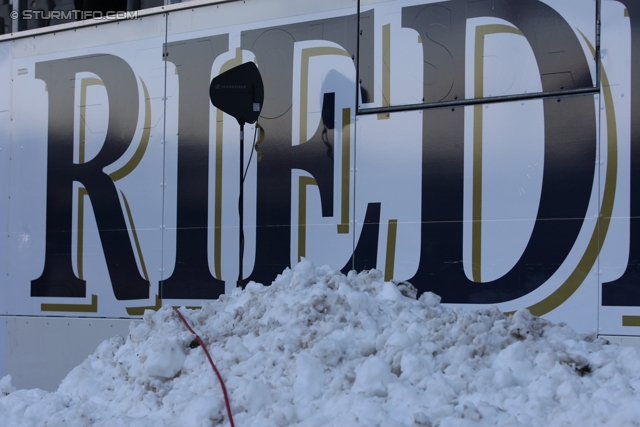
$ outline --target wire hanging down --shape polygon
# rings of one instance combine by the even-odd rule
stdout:
[[[220,383],[223,393],[226,407],[231,427],[235,427],[231,411],[229,399],[225,384],[220,373],[215,365],[205,344],[200,337],[190,326],[178,308],[174,308],[174,310],[180,318],[182,322],[191,333],[195,335],[198,342],[204,351]]]

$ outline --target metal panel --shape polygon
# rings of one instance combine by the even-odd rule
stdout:
[[[374,245],[361,246],[354,256],[357,269],[368,268],[376,268],[382,271],[386,280],[405,280],[413,277],[420,260],[420,243],[422,156],[422,110],[381,116],[359,116],[356,125],[356,157],[355,222],[356,234],[360,240],[368,230],[364,224],[369,224],[369,233],[375,233]],[[374,213],[378,203],[380,214],[379,221],[371,217],[366,221],[367,212]]]
[[[410,0],[369,3],[363,2],[361,13],[375,12],[375,22],[372,26],[368,16],[362,16],[359,64],[363,89],[359,105],[360,109],[428,105],[443,103],[460,103],[479,98],[526,96],[543,92],[592,91],[596,84],[595,62],[587,44],[596,45],[596,3],[591,0],[550,0],[545,2],[512,0],[494,1],[420,1]],[[373,31],[374,37],[367,37],[367,31]],[[371,79],[374,86],[366,86]]]
[[[634,89],[640,83],[631,79],[637,69],[631,66],[633,55],[632,46],[637,44],[639,33],[632,30],[632,23],[628,9],[622,2],[604,1],[602,5],[602,85],[600,101],[601,167],[602,183],[606,175],[616,180],[612,212],[605,220],[609,219],[607,238],[604,242],[600,262],[600,280],[601,286],[599,320],[599,333],[611,335],[640,335],[640,305],[636,259],[638,240],[633,234],[638,232],[632,226],[640,212],[631,208],[638,197],[637,176],[637,166],[639,159],[637,134],[638,125],[633,118]]]
[[[605,339],[611,343],[616,344],[623,346],[633,347],[640,351],[640,337],[634,336],[627,336],[605,335],[599,335],[599,337]]]
[[[7,356],[8,352],[7,347],[7,327],[6,323],[4,319],[0,319],[0,376],[4,377],[4,376],[8,374],[7,367]]]
[[[352,220],[353,178],[352,169],[356,39],[357,23],[354,5],[347,9],[332,2],[298,2],[294,5],[274,1],[260,10],[237,3],[171,13],[168,19],[167,54],[167,142],[164,264],[166,281],[162,281],[162,295],[176,303],[197,303],[198,299],[216,297],[221,291],[235,287],[238,270],[238,220],[237,201],[239,185],[238,125],[232,118],[211,108],[205,88],[213,76],[243,62],[255,60],[265,83],[265,102],[259,122],[266,132],[258,163],[255,155],[249,166],[245,182],[244,279],[267,283],[302,256],[313,256],[316,263],[329,263],[339,268],[349,263],[353,245]],[[254,129],[248,126],[245,130],[248,154]]]
[[[0,319],[0,331],[4,332],[1,341],[6,343],[6,373],[12,375],[12,385],[19,389],[38,388],[49,391],[55,391],[61,382],[71,370],[92,354],[101,342],[117,335],[127,338],[132,321],[128,319],[84,319],[41,317],[24,317],[6,316]]]
[[[8,232],[9,210],[9,185],[11,177],[11,101],[10,97],[11,93],[11,88],[10,84],[5,84],[5,90],[0,91],[0,313],[5,313],[7,308],[7,300],[6,295],[7,291],[8,259]],[[5,82],[10,82],[11,76],[11,51],[12,45],[9,43],[0,44],[0,81]],[[2,359],[0,355],[0,369]]]
[[[17,203],[11,204],[9,300],[11,313],[36,315],[67,314],[120,317],[129,315],[128,308],[155,306],[161,265],[164,128],[164,64],[162,56],[165,16],[152,16],[139,21],[120,22],[115,26],[103,25],[16,40],[12,67],[13,87],[13,133],[14,149],[11,189]]]
[[[590,95],[558,100],[533,100],[458,108],[359,116],[357,137],[356,218],[360,221],[368,204],[381,202],[380,230],[375,267],[383,271],[386,279],[409,280],[420,292],[431,291],[441,296],[443,302],[478,307],[491,303],[506,312],[528,307],[536,314],[567,322],[581,331],[595,330],[597,326],[597,298],[598,214],[600,203],[599,171],[596,167],[597,134],[596,130],[597,100]]]

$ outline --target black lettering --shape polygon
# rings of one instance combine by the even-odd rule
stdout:
[[[341,270],[345,274],[352,270],[358,271],[369,270],[377,267],[377,252],[379,236],[380,220],[381,203],[368,203],[361,233],[351,258]]]
[[[290,264],[291,212],[291,169],[299,169],[308,172],[315,178],[319,188],[322,206],[322,216],[333,216],[333,187],[334,161],[322,138],[325,126],[329,145],[333,146],[333,127],[323,122],[329,114],[323,113],[323,119],[313,137],[308,141],[299,145],[292,146],[292,92],[294,43],[309,40],[328,40],[340,45],[355,58],[357,39],[357,15],[348,16],[242,32],[242,48],[253,52],[257,57],[265,88],[265,99],[260,121],[266,132],[266,139],[261,145],[263,160],[258,164],[255,268],[248,280],[269,283]],[[373,98],[373,75],[370,71],[373,67],[373,33],[370,28],[373,24],[373,12],[368,12],[362,15],[367,19],[360,42],[360,49],[370,49],[371,53],[361,65],[361,69],[368,70],[361,84],[363,91]],[[325,93],[323,111],[334,108],[334,97]]]
[[[176,249],[176,259],[173,272],[170,277],[160,282],[161,298],[180,299],[213,299],[224,293],[225,287],[224,281],[214,278],[209,269],[207,243],[208,207],[209,131],[209,121],[210,103],[208,91],[213,63],[217,57],[228,50],[228,34],[166,44],[167,59],[177,67],[179,79],[178,152],[178,179]]]
[[[595,106],[591,95],[562,99],[561,103],[554,99],[544,101],[545,144],[543,182],[538,214],[528,245],[516,265],[502,277],[489,283],[475,283],[467,278],[462,267],[463,218],[464,108],[427,110],[423,114],[423,150],[421,251],[418,271],[411,281],[420,293],[430,291],[440,295],[445,303],[496,303],[515,299],[532,291],[547,281],[563,262],[574,244],[585,218],[592,188],[596,150]],[[564,19],[550,7],[536,0],[488,1],[469,2],[465,0],[455,0],[428,5],[402,8],[402,26],[415,29],[422,37],[425,61],[439,61],[432,64],[425,64],[424,80],[436,82],[424,88],[425,101],[449,100],[464,94],[465,46],[466,19],[485,16],[503,19],[520,29],[530,45],[536,58],[544,91],[559,90],[560,82],[565,89],[591,87],[592,83],[587,61],[575,35]]]
[[[149,297],[149,282],[140,275],[115,185],[111,178],[102,170],[122,156],[129,146],[136,130],[139,103],[136,76],[125,61],[113,55],[99,55],[70,58],[36,63],[35,77],[46,82],[48,90],[49,113],[48,127],[46,234],[45,263],[42,275],[31,283],[31,296],[76,297],[86,297],[85,281],[78,278],[73,271],[71,260],[72,234],[73,182],[78,181],[85,187],[90,198],[98,227],[109,275],[116,298],[120,300],[144,299]],[[74,163],[74,101],[75,81],[77,72],[90,72],[99,76],[103,81],[109,100],[109,122],[104,144],[97,156],[88,162],[80,164]]]

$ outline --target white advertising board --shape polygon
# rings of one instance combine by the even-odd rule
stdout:
[[[614,335],[640,334],[640,289],[634,286],[636,242],[633,231],[640,211],[634,208],[634,149],[634,94],[632,41],[639,37],[627,2],[584,0],[474,2],[413,0],[353,3],[274,0],[174,7],[142,19],[73,28],[0,42],[0,76],[11,83],[10,95],[0,94],[1,174],[9,188],[0,187],[9,245],[0,254],[4,269],[2,311],[8,315],[134,317],[161,304],[196,306],[235,288],[239,274],[239,123],[210,105],[208,88],[212,78],[244,62],[256,62],[266,88],[259,124],[266,134],[249,164],[255,125],[245,126],[244,234],[242,281],[269,282],[302,257],[343,270],[378,268],[388,280],[408,280],[422,292],[437,292],[445,303],[473,307],[496,305],[506,313],[523,308],[582,330]],[[595,37],[598,16],[601,21],[601,39]],[[599,72],[595,54],[598,50],[603,62]]]

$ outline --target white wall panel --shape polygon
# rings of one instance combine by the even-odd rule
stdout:
[[[9,265],[8,256],[8,233],[9,211],[10,200],[9,197],[9,185],[11,178],[11,82],[11,55],[12,43],[4,43],[0,45],[0,81],[3,82],[3,89],[0,93],[0,313],[6,313],[7,298],[6,297],[8,284],[7,279]],[[0,358],[0,369],[2,367]]]
[[[81,363],[94,352],[100,343],[117,335],[127,338],[132,321],[127,319],[84,319],[41,317],[26,317],[4,316],[0,321],[0,329],[6,348],[6,359],[7,373],[12,374],[12,385],[19,389],[39,388],[49,391],[55,391],[61,382],[72,369]]]
[[[13,266],[9,279],[9,296],[12,314],[51,315],[76,315],[89,311],[89,315],[121,317],[129,315],[126,308],[155,305],[161,266],[161,245],[164,144],[164,63],[162,55],[165,16],[145,17],[142,21],[123,21],[114,26],[104,25],[16,40],[12,70],[15,120],[13,129],[14,151],[11,190],[16,196],[16,203],[11,206],[10,239],[10,262]],[[61,148],[48,142],[59,123],[50,123],[49,116],[59,108],[73,108],[73,163],[89,163],[102,154],[110,116],[108,90],[118,94],[117,82],[107,89],[98,74],[79,70],[75,75],[73,106],[49,105],[49,89],[42,78],[36,78],[36,67],[58,59],[73,64],[74,58],[90,56],[100,59],[112,55],[129,70],[132,87],[138,93],[132,115],[124,120],[133,120],[137,109],[137,120],[132,140],[124,153],[108,162],[102,172],[112,175],[118,199],[110,200],[110,206],[124,218],[139,275],[149,279],[149,298],[135,301],[117,300],[110,282],[104,250],[110,230],[103,237],[99,233],[94,210],[97,194],[81,196],[82,178],[77,175],[73,190],[72,254],[64,263],[71,262],[75,275],[86,281],[85,298],[35,297],[30,295],[31,282],[41,276],[45,264],[48,155]],[[94,295],[97,299],[97,307],[92,307]]]

